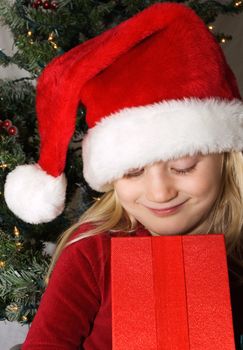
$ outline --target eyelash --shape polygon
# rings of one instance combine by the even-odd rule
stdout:
[[[186,169],[178,169],[172,168],[176,173],[177,174],[181,175],[185,175],[192,172],[196,168],[196,164],[191,167]],[[139,170],[134,172],[133,174],[133,172],[125,174],[124,177],[127,178],[137,177],[139,176],[143,173],[144,169],[145,168],[143,168]]]
[[[143,173],[144,169],[143,167],[142,169],[140,169],[137,171],[128,173],[123,176],[126,178],[137,177],[141,175]]]
[[[181,175],[185,175],[192,172],[194,169],[195,171],[196,165],[193,165],[192,167],[185,169],[173,169],[176,173]]]

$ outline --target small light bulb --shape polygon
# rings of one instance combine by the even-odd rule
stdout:
[[[240,6],[242,3],[242,1],[237,1],[235,4],[236,7]]]
[[[6,164],[0,164],[0,169],[4,169],[8,167],[8,165]]]
[[[0,261],[0,268],[4,268],[6,264],[5,261]]]
[[[21,242],[16,242],[16,245],[15,243],[17,251],[20,251],[22,249],[23,245]]]
[[[14,228],[14,233],[15,237],[19,237],[20,233],[17,227],[15,225]]]
[[[11,309],[11,311],[16,312],[19,310],[18,306],[13,306],[9,309]]]

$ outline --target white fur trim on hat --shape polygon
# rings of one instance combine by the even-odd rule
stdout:
[[[57,217],[63,211],[65,199],[66,183],[66,179],[64,173],[57,177],[52,176],[43,171],[39,165],[36,164],[32,165],[23,165],[18,167],[8,174],[5,185],[5,200],[10,210],[14,212],[15,215],[22,219],[22,220],[32,224],[37,224],[51,221]]]
[[[140,107],[126,108],[104,118],[94,127],[90,129],[84,139],[83,144],[84,177],[92,188],[102,192],[110,189],[112,181],[121,177],[130,169],[142,167],[148,164],[161,160],[167,160],[193,154],[199,152],[203,154],[214,153],[219,153],[227,151],[243,151],[243,102],[236,99],[231,101],[214,98],[201,99],[193,98],[180,100],[171,100]]]

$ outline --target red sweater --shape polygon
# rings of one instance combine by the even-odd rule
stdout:
[[[110,276],[110,242],[111,236],[107,233],[106,233],[83,239],[75,243],[64,249],[55,267],[47,289],[42,298],[38,312],[33,322],[22,350],[55,350],[74,350],[78,349],[93,350],[112,350],[111,331],[111,299]],[[145,236],[149,235],[148,231],[142,229],[138,229],[135,236]],[[237,331],[243,333],[243,324],[234,327],[241,327]],[[243,314],[242,303],[240,312],[238,304],[237,307],[237,312]],[[80,227],[78,233],[82,232]],[[242,321],[236,319],[237,323]]]

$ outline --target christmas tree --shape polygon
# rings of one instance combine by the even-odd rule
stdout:
[[[55,242],[59,234],[73,222],[92,202],[98,194],[92,191],[85,182],[82,176],[82,160],[80,154],[80,142],[86,129],[85,118],[85,109],[81,107],[77,113],[77,125],[75,134],[69,151],[66,170],[69,186],[67,192],[66,209],[64,213],[51,223],[38,225],[27,224],[16,217],[8,210],[3,197],[5,179],[8,173],[18,165],[38,161],[38,153],[39,139],[37,129],[35,111],[35,81],[43,69],[50,60],[58,55],[114,26],[157,1],[139,0],[133,1],[123,0],[117,1],[73,0],[35,0],[31,1],[17,0],[13,2],[6,0],[0,0],[0,22],[9,27],[13,35],[16,52],[10,57],[0,50],[0,63],[3,67],[14,63],[28,72],[28,77],[12,81],[6,80],[0,80],[0,319],[15,320],[21,323],[30,323],[35,315],[40,299],[45,287],[44,281],[51,255],[47,253],[46,242]],[[214,32],[213,23],[219,14],[237,14],[243,10],[243,1],[231,1],[225,4],[215,1],[180,1],[176,2],[184,3],[194,9],[214,33],[218,41],[223,43],[232,38],[221,33]],[[77,204],[73,205],[74,201],[74,196],[78,196]]]

